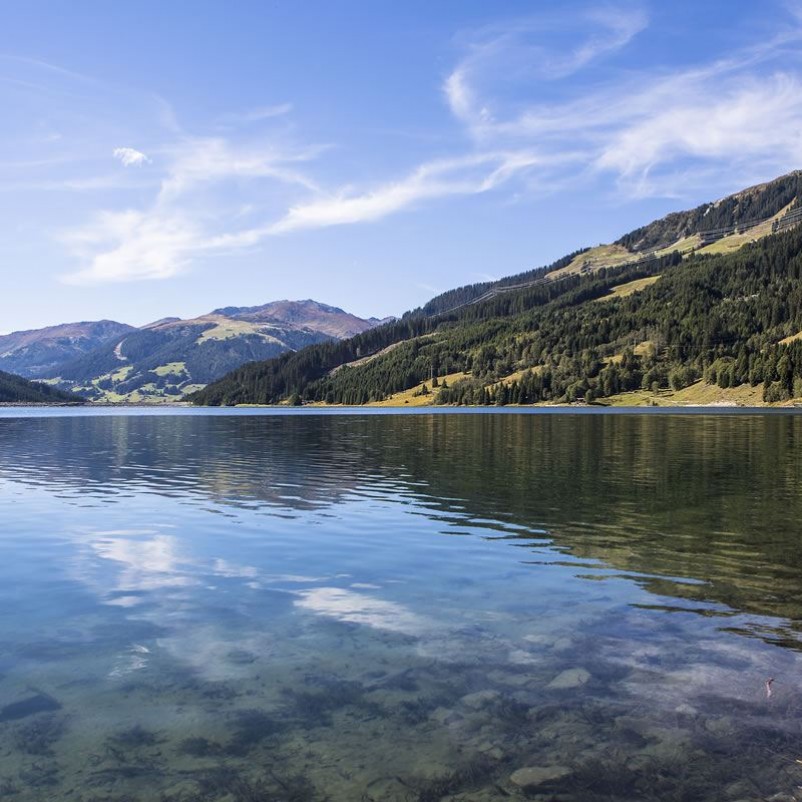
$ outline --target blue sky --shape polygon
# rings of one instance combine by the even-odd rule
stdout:
[[[398,314],[449,288],[543,265],[579,247],[607,242],[656,217],[802,167],[802,4],[763,2],[514,2],[354,0],[105,3],[28,0],[4,4],[0,43],[0,247],[4,284],[0,299],[0,332],[83,319],[111,318],[139,325],[167,315],[194,316],[224,305],[251,305],[276,299],[313,297],[364,316]]]

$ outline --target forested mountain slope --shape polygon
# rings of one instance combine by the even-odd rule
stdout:
[[[802,397],[802,233],[796,224],[799,174],[795,173],[696,210],[671,216],[629,234],[608,250],[610,261],[590,260],[590,250],[573,254],[552,266],[487,285],[474,285],[439,297],[397,321],[341,342],[319,345],[266,362],[245,366],[192,397],[196,404],[275,403],[286,399],[362,405],[435,380],[437,403],[531,403],[597,399],[640,388],[683,388],[701,379],[725,387],[747,384],[761,387],[765,401]],[[701,225],[709,219],[718,227],[714,237]],[[447,375],[452,377],[448,388],[436,379]]]
[[[83,403],[84,399],[78,397],[73,393],[66,393],[47,385],[27,380],[21,377],[0,370],[0,403]]]

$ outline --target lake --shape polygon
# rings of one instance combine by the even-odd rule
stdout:
[[[802,782],[802,415],[786,414],[610,414],[489,412],[422,414],[317,414],[269,410],[157,411],[4,409],[0,419],[0,799],[173,802],[515,800],[726,800],[791,799]]]

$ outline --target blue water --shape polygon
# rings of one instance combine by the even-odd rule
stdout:
[[[497,800],[763,799],[777,793],[792,795],[802,779],[800,640],[802,419],[795,415],[449,414],[312,414],[303,410],[0,410],[0,798],[18,800]]]

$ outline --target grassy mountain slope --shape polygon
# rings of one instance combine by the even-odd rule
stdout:
[[[244,363],[271,358],[286,352],[371,328],[375,321],[360,319],[337,308],[307,300],[298,302],[281,301],[256,307],[228,307],[194,319],[166,318],[139,329],[129,329],[92,351],[53,367],[47,374],[50,381],[61,388],[75,390],[94,400],[119,401],[162,400],[176,399],[189,390],[198,389]]]
[[[71,323],[33,330],[22,331],[0,336],[0,369],[29,378],[37,378],[47,376],[51,370],[59,365],[77,358],[93,350],[109,340],[134,330],[131,326],[107,320]]]
[[[200,404],[274,403],[294,397],[311,402],[358,404],[378,402],[451,373],[449,383],[430,396],[439,403],[535,403],[611,397],[638,389],[678,391],[701,380],[724,387],[750,384],[769,401],[802,396],[802,339],[786,339],[802,331],[802,233],[794,226],[772,226],[770,217],[795,222],[783,216],[797,204],[800,176],[794,173],[726,199],[656,221],[606,248],[607,262],[598,249],[576,252],[551,266],[495,282],[468,286],[442,295],[399,320],[341,342],[318,345],[270,361],[244,366],[190,398]],[[737,237],[739,244],[711,250],[704,242],[710,222],[719,228],[712,245]],[[696,246],[685,247],[690,238],[696,238]],[[768,219],[759,229],[753,221]]]
[[[75,393],[68,393],[38,382],[33,382],[16,375],[0,371],[0,403],[83,403],[84,399],[76,397]]]

